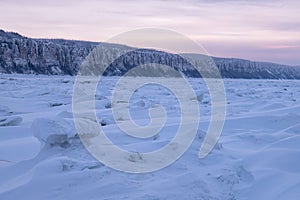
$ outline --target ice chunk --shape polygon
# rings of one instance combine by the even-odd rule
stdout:
[[[55,117],[57,118],[40,118],[33,121],[32,127],[34,136],[43,144],[47,144],[51,146],[61,146],[63,147],[69,144],[70,144],[70,140],[75,137],[76,133],[76,130],[74,124],[72,120],[68,120],[61,118]]]

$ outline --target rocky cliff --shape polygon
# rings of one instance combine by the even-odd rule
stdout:
[[[35,39],[24,37],[17,33],[6,32],[0,29],[0,73],[33,73],[38,74],[61,75],[65,74],[72,75],[76,75],[82,62],[86,57],[99,43],[82,41],[77,41],[58,39]],[[248,60],[221,58],[213,58],[223,78],[250,78],[283,79],[300,79],[300,67],[281,65],[272,63],[258,62],[253,62]],[[145,49],[138,49],[128,55],[123,56],[118,59],[106,70],[105,75],[121,75],[130,69],[141,64],[154,63],[168,65],[190,77],[199,77],[197,71],[184,59],[181,56],[160,51]],[[194,59],[203,58],[203,55],[199,55],[185,54]],[[164,70],[161,75],[168,75],[172,71]],[[123,48],[123,45],[105,44],[119,48]],[[143,75],[152,76],[145,68]],[[205,68],[210,69],[209,66]]]
[[[83,60],[97,43],[86,42],[55,39],[32,39],[24,37],[16,33],[8,33],[0,30],[0,72],[5,73],[26,73],[49,74],[68,74],[72,75],[75,74]]]

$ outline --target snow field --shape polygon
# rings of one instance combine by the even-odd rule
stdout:
[[[238,80],[228,79],[224,80],[227,102],[227,115],[225,125],[220,139],[212,152],[204,159],[198,159],[198,153],[209,124],[210,114],[210,96],[200,79],[189,79],[197,95],[196,99],[185,98],[188,102],[197,99],[200,105],[200,126],[193,144],[175,163],[159,171],[143,174],[129,174],[114,170],[97,161],[83,146],[76,132],[72,118],[72,97],[74,78],[65,76],[0,75],[0,199],[145,199],[152,200],[157,199],[218,200],[248,199],[297,200],[300,193],[300,103],[300,81],[292,80]],[[137,90],[131,97],[129,109],[132,118],[137,125],[147,125],[150,121],[148,109],[159,104],[165,108],[167,116],[166,124],[159,134],[149,138],[141,139],[130,137],[119,130],[112,115],[111,108],[115,105],[110,102],[111,94],[117,77],[105,77],[103,83],[99,85],[95,98],[96,115],[101,126],[109,139],[121,148],[134,152],[150,152],[167,145],[174,136],[180,121],[180,104],[170,90],[154,85],[147,85]],[[118,119],[125,122],[127,118]],[[171,78],[172,83],[177,81]]]

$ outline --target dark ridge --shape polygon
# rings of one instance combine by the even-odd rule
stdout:
[[[17,33],[0,30],[0,73],[44,74],[51,75],[76,75],[85,59],[99,43],[95,42],[73,40],[57,39],[34,39],[25,37]],[[129,48],[131,52],[116,59],[106,70],[103,74],[108,76],[117,75],[123,75],[129,70],[143,64],[155,63],[157,64],[166,65],[188,77],[201,77],[196,68],[183,57],[187,56],[194,60],[208,60],[201,69],[205,69],[205,77],[217,77],[211,67],[214,62],[223,78],[271,79],[300,79],[300,67],[283,65],[273,63],[261,62],[256,62],[242,59],[209,57],[204,55],[194,54],[183,54],[183,56],[152,49],[137,49],[120,44],[116,44],[100,43],[117,51],[121,51]],[[132,74],[134,76],[174,76],[173,71],[166,69],[156,69],[155,73],[151,70],[142,67],[139,71]],[[111,52],[103,50],[102,54],[109,57]],[[102,65],[97,65],[94,70],[97,70]]]

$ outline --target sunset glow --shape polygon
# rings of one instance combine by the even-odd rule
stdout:
[[[151,27],[169,29],[183,34],[203,45],[211,55],[223,57],[237,57],[255,60],[268,61],[293,65],[300,65],[300,16],[299,12],[300,2],[296,0],[279,1],[264,0],[260,1],[230,0],[199,0],[178,1],[160,0],[145,1],[133,0],[90,1],[68,0],[54,0],[49,2],[34,0],[25,1],[19,0],[0,0],[0,9],[1,29],[8,31],[14,31],[29,37],[40,38],[59,38],[94,41],[105,41],[117,34],[135,29]]]

